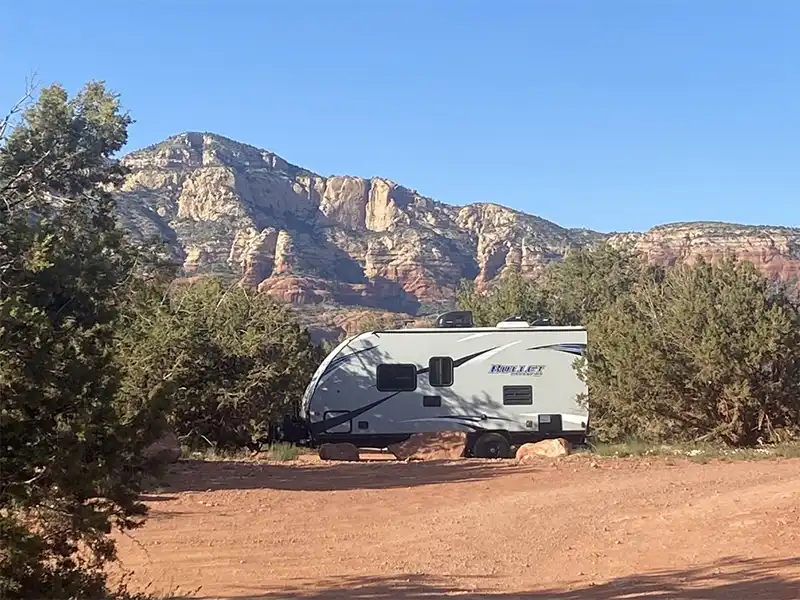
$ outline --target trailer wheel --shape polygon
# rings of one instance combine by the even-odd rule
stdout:
[[[472,451],[473,456],[477,458],[508,458],[510,455],[510,445],[506,437],[498,433],[485,433],[478,438],[474,444]]]

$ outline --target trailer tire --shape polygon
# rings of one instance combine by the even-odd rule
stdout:
[[[475,442],[472,449],[472,455],[477,458],[486,458],[490,459],[509,458],[511,454],[511,448],[508,440],[503,434],[492,432],[481,435]]]

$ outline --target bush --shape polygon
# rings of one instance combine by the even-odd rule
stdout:
[[[175,270],[154,260],[157,248],[135,248],[116,226],[115,203],[108,190],[119,184],[126,172],[112,156],[125,144],[130,118],[122,113],[117,96],[107,91],[102,83],[90,83],[71,101],[60,86],[47,87],[16,123],[0,122],[0,419],[3,441],[0,451],[0,536],[0,595],[4,598],[82,598],[131,597],[123,590],[109,590],[104,567],[116,558],[111,528],[130,529],[143,523],[147,508],[138,500],[145,479],[157,465],[145,459],[145,449],[171,427],[191,441],[206,440],[220,448],[241,447],[266,432],[273,418],[293,410],[321,355],[285,306],[237,286],[226,287],[216,278],[183,287],[171,282]],[[276,456],[286,458],[293,449],[275,448]]]
[[[286,443],[279,443],[270,445],[267,455],[270,460],[279,461],[291,461],[296,459],[300,455],[300,451],[296,446]]]
[[[701,261],[693,266],[678,266],[667,271],[664,281],[653,279],[638,284],[632,293],[593,315],[589,322],[591,339],[583,372],[590,389],[589,404],[593,430],[605,441],[634,437],[654,441],[705,441],[739,445],[785,441],[797,435],[800,424],[800,322],[797,310],[785,295],[775,291],[751,263],[730,259],[717,266]]]
[[[616,246],[604,243],[568,253],[563,262],[550,265],[536,280],[527,280],[516,274],[503,278],[485,293],[479,293],[471,282],[463,285],[458,300],[461,310],[472,310],[478,325],[491,325],[513,314],[533,319],[548,318],[555,325],[586,324],[589,342],[587,356],[576,361],[575,367],[589,388],[588,397],[580,399],[589,406],[592,434],[605,443],[635,438],[647,442],[704,441],[734,445],[784,441],[798,435],[800,427],[800,320],[795,285],[775,285],[763,277],[752,263],[729,259],[716,266],[701,262],[665,269],[650,265],[628,244]]]
[[[152,389],[138,410],[121,410],[120,377],[114,354],[114,339],[123,300],[121,293],[138,259],[115,226],[114,203],[106,188],[119,182],[124,172],[113,156],[125,143],[130,119],[121,112],[118,99],[100,83],[89,83],[71,100],[60,86],[45,88],[14,128],[0,126],[6,135],[0,146],[0,426],[2,430],[0,504],[0,595],[4,598],[97,598],[109,595],[102,566],[115,557],[115,547],[108,535],[112,527],[131,528],[140,523],[146,508],[137,500],[144,471],[141,448],[161,432],[148,419],[150,405],[162,403],[164,389]]]
[[[206,278],[190,284],[174,284],[160,298],[158,288],[149,291],[150,299],[142,298],[132,312],[127,334],[129,350],[123,353],[132,389],[147,391],[159,380],[170,380],[174,386],[168,420],[178,436],[191,448],[213,448],[222,452],[254,444],[267,435],[271,424],[284,414],[294,414],[306,385],[322,358],[322,351],[312,343],[308,331],[302,328],[285,305],[238,285],[226,286],[217,278]]]
[[[484,292],[479,291],[473,281],[462,281],[458,294],[458,306],[459,310],[472,312],[475,325],[481,327],[491,327],[510,317],[518,316],[526,318],[531,321],[550,316],[549,306],[543,289],[535,282],[526,279],[518,273],[512,271],[506,275]]]
[[[629,292],[634,284],[648,274],[659,274],[660,270],[648,265],[642,256],[628,244],[616,246],[604,242],[588,247],[570,250],[562,262],[551,264],[535,279],[526,278],[513,270],[483,291],[479,291],[471,280],[462,282],[458,295],[458,309],[472,311],[477,326],[491,326],[511,316],[521,316],[532,322],[546,318],[554,325],[584,325],[589,316]]]

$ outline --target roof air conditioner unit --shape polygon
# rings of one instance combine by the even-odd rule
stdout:
[[[441,315],[436,319],[435,326],[437,328],[469,328],[474,327],[474,324],[472,312],[468,311],[451,311]]]

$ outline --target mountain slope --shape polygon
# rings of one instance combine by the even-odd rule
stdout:
[[[563,228],[549,221],[495,204],[473,204],[461,207],[443,204],[384,178],[325,177],[292,164],[273,153],[209,133],[188,132],[128,155],[122,161],[133,170],[118,195],[121,222],[139,236],[156,235],[168,241],[173,255],[182,262],[187,274],[218,272],[241,277],[264,292],[296,304],[364,306],[411,313],[451,302],[460,279],[467,278],[483,283],[498,277],[508,266],[519,266],[530,275],[563,256],[567,249],[610,237],[599,232]],[[646,233],[616,235],[614,239],[632,238],[655,262],[668,263],[701,255],[714,259],[730,251],[757,263],[768,273],[786,279],[800,273],[800,228],[750,227],[712,223],[682,223],[657,227]]]
[[[638,249],[644,253],[652,263],[670,265],[681,262],[691,263],[700,257],[712,262],[731,254],[742,260],[753,262],[766,276],[784,281],[800,279],[800,228],[777,226],[754,226],[717,222],[680,222],[654,227],[645,233],[614,235],[612,240],[633,239]]]
[[[157,235],[170,241],[174,252],[189,273],[228,272],[242,277],[266,292],[297,303],[337,302],[415,312],[421,302],[441,302],[451,298],[460,278],[492,280],[508,265],[520,265],[532,273],[551,261],[560,259],[568,248],[604,237],[596,232],[566,229],[537,217],[492,204],[477,204],[461,207],[442,204],[386,179],[344,176],[324,177],[288,163],[274,154],[212,134],[184,133],[151,147],[132,153],[122,160],[132,171],[118,197],[123,225],[140,235]]]

